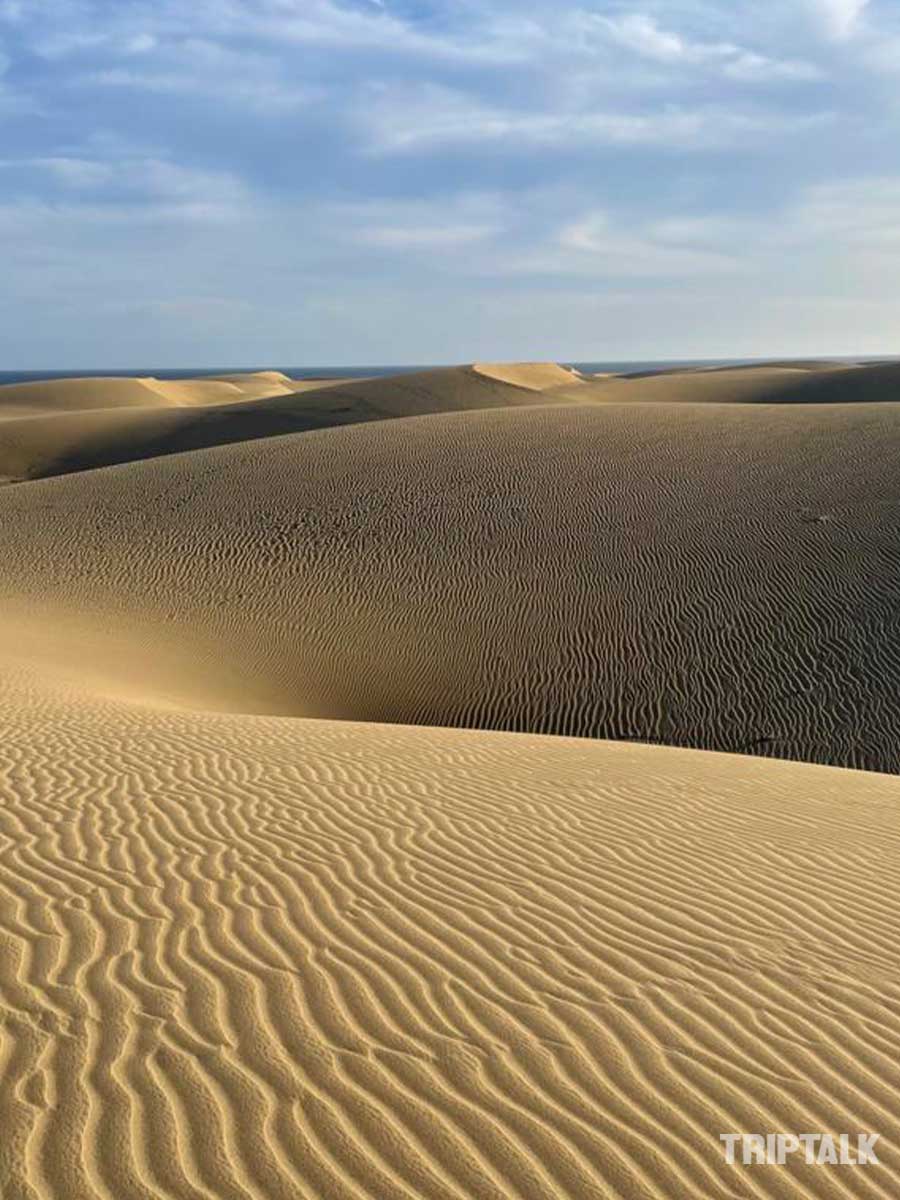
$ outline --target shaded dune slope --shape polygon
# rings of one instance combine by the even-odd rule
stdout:
[[[274,382],[266,376],[235,377],[238,382],[191,382],[184,386],[187,397],[195,387],[231,389],[226,401],[176,403],[176,393],[165,383],[161,399],[150,407],[129,407],[133,381],[123,381],[121,408],[111,405],[94,409],[0,421],[0,475],[12,480],[39,478],[200,448],[360,422],[431,413],[526,405],[547,402],[546,389],[574,376],[556,366],[535,365],[498,369],[518,382],[495,377],[491,368],[450,368],[380,379],[301,384]],[[86,406],[91,392],[74,389]],[[68,399],[68,390],[61,390],[60,409]],[[47,384],[46,395],[52,396],[55,385]],[[254,399],[251,395],[262,388],[263,395]],[[4,388],[0,388],[0,412],[2,408]]]
[[[309,399],[302,393],[291,393],[289,405],[271,408],[254,401],[194,407],[107,409],[0,422],[0,474],[11,480],[37,479],[181,452],[342,424],[346,408],[321,403],[317,389]]]
[[[167,712],[64,691],[6,662],[0,675],[0,985],[5,1013],[0,1032],[0,1192],[11,1200],[592,1200],[732,1200],[886,1200],[900,1191],[898,952],[900,826],[895,781],[812,767],[651,748],[479,733]],[[723,1160],[720,1131],[880,1131],[880,1167],[728,1167]]]
[[[595,380],[577,390],[573,398],[603,402],[703,403],[810,404],[900,402],[900,363],[892,362],[860,366],[765,364],[759,366],[694,370],[676,370],[645,375],[615,376]]]
[[[755,404],[900,402],[900,365],[894,363],[853,366],[814,363],[671,371],[652,375],[585,377],[555,364],[526,364],[483,364],[361,380],[295,381],[274,372],[172,383],[149,380],[71,380],[0,388],[0,477],[9,481],[40,478],[207,447],[388,418],[544,404],[668,403]],[[31,407],[21,407],[31,395]]]
[[[645,404],[504,409],[375,423],[206,450],[9,488],[0,493],[0,590],[11,644],[31,637],[34,650],[103,675],[114,692],[134,679],[157,694],[208,708],[568,734],[693,746],[900,772],[900,484],[900,408],[896,405],[674,406]]]

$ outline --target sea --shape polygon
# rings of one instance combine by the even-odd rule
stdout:
[[[294,379],[365,378],[415,372],[430,369],[441,364],[417,365],[343,366],[265,366],[196,367],[170,368],[111,369],[107,368],[43,369],[20,371],[0,371],[0,385],[80,377],[123,377],[130,378],[153,377],[160,380],[179,380],[275,369]],[[563,365],[572,367],[586,374],[610,373],[623,374],[656,373],[676,369],[751,366],[771,359],[734,359],[641,360],[584,362],[563,361]],[[817,360],[840,362],[885,361],[894,356],[855,358],[846,356]],[[783,364],[792,360],[779,359]],[[796,359],[801,363],[809,359]]]

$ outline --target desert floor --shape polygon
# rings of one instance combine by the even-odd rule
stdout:
[[[900,365],[804,364],[589,379],[555,365],[483,364],[384,379],[306,383],[272,373],[200,381],[84,380],[0,387],[0,1189],[3,1200],[321,1199],[897,1198],[900,1181]],[[879,1133],[878,1166],[726,1165],[720,1133]]]

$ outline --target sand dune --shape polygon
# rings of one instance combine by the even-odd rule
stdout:
[[[539,386],[559,386],[560,379],[572,382],[572,375],[561,368],[510,367],[507,373],[520,379],[514,384],[472,368],[453,368],[371,380],[288,381],[268,375],[179,384],[180,392],[168,384],[160,385],[159,402],[146,407],[116,407],[112,401],[105,407],[66,412],[33,409],[26,417],[10,403],[5,421],[0,421],[0,475],[12,480],[33,479],[183,451],[346,424],[405,416],[551,402]],[[57,392],[49,384],[44,403],[49,407]],[[124,381],[123,398],[132,397],[131,381]],[[57,399],[60,406],[71,397],[65,388]],[[85,397],[92,394],[87,386],[73,393]],[[145,381],[141,385],[151,394],[157,389]],[[215,389],[228,389],[225,403]],[[4,388],[0,388],[0,413],[3,407]]]
[[[0,472],[14,480],[35,479],[202,448],[326,427],[357,419],[346,405],[322,403],[323,388],[289,394],[289,403],[274,407],[254,401],[239,400],[216,405],[92,410],[0,422]]]
[[[572,400],[624,403],[644,402],[681,403],[831,404],[893,402],[900,401],[900,362],[867,365],[819,364],[764,364],[758,366],[672,371],[595,379],[571,392]]]
[[[1,1040],[2,1196],[90,1200],[113,1197],[453,1200],[786,1197],[890,1197],[900,1190],[898,951],[900,822],[893,779],[690,752],[506,735],[192,714],[113,702],[46,683],[4,664],[0,764],[0,982],[5,1010]],[[808,1166],[736,1168],[723,1163],[720,1131],[880,1131],[880,1166],[854,1170]]]
[[[160,394],[151,387],[146,380],[134,378],[85,378],[9,384],[0,387],[0,419],[50,413],[109,407],[139,407],[164,402]]]
[[[900,401],[900,363],[882,363],[863,366],[811,363],[675,371],[646,375],[585,377],[554,364],[483,364],[371,379],[291,380],[275,371],[172,383],[149,380],[70,380],[0,387],[0,478],[12,481],[39,478],[235,442],[391,418],[541,404],[676,403],[868,403]]]
[[[474,365],[474,371],[483,376],[534,391],[545,391],[562,386],[570,386],[581,382],[582,378],[577,372],[554,363],[498,364],[488,364],[480,363]]]
[[[621,738],[900,772],[900,585],[896,463],[900,452],[900,408],[896,405],[610,405],[504,409],[372,423],[203,450],[3,489],[0,493],[0,596],[14,645],[25,635],[12,616],[20,610],[50,648],[47,630],[71,629],[58,653],[70,657],[86,647],[89,665],[120,680],[124,669],[165,695],[207,708]]]
[[[415,416],[545,404],[555,402],[555,392],[551,390],[564,384],[577,387],[580,381],[573,373],[552,364],[512,364],[490,366],[482,365],[455,367],[356,381],[335,387],[320,397],[323,405],[345,404],[358,411],[361,419]],[[270,408],[290,404],[290,398],[271,401]]]
[[[152,378],[109,377],[56,379],[0,386],[0,420],[16,417],[62,412],[154,406],[186,406],[214,404],[296,391],[294,382],[277,372],[263,372],[258,374],[174,381]]]
[[[15,412],[0,394],[0,477],[71,472],[0,488],[0,1198],[12,1200],[890,1200],[900,1194],[900,811],[895,774],[900,773],[900,414],[894,365],[828,371],[794,366],[574,383],[548,366],[478,366],[303,389],[279,376],[209,381],[174,392],[131,380],[97,409],[91,381]],[[720,1133],[880,1133],[876,1167],[727,1166]],[[777,758],[866,767],[854,772]]]

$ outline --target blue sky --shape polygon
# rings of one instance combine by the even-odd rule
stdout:
[[[397,363],[526,358],[609,359],[900,352],[900,3],[896,0],[673,0],[626,3],[552,0],[0,0],[0,370],[48,367]]]

